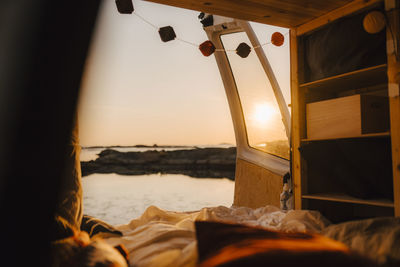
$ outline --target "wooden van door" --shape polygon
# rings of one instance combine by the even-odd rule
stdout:
[[[262,48],[249,23],[237,20],[220,25],[211,26],[205,29],[210,40],[216,47],[215,56],[225,89],[232,117],[236,137],[237,151],[235,182],[234,205],[255,208],[270,205],[280,206],[280,195],[283,185],[283,176],[290,170],[290,114],[281,90]],[[251,51],[245,58],[238,55],[235,51],[240,43],[245,43],[251,46]]]

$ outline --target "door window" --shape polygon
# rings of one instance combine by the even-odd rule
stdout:
[[[289,144],[282,118],[272,87],[255,52],[253,50],[247,58],[242,58],[233,52],[240,43],[244,42],[249,45],[251,44],[245,32],[240,32],[225,35],[221,35],[221,40],[227,53],[231,68],[233,74],[240,99],[247,132],[248,143],[250,147],[282,158],[289,159]]]

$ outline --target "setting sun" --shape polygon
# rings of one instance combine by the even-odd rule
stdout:
[[[266,103],[261,103],[263,104],[259,104],[255,105],[253,113],[253,116],[252,116],[255,123],[260,126],[263,126],[269,122],[272,118],[276,112],[276,110],[270,105]]]

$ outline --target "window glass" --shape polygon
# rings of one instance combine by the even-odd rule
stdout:
[[[291,80],[290,77],[290,50],[289,33],[289,29],[275,26],[252,22],[249,22],[257,37],[261,44],[269,43],[262,46],[263,50],[267,57],[274,72],[274,74],[279,84],[286,102],[287,104],[291,104],[290,87]],[[271,43],[271,38],[273,33],[278,32],[284,34],[284,42],[282,46],[276,46]],[[289,113],[291,110],[289,107]]]
[[[280,111],[270,83],[258,58],[253,50],[247,58],[242,58],[233,52],[240,43],[244,42],[249,45],[251,44],[247,36],[244,32],[221,35],[222,41],[228,57],[235,80],[241,103],[246,126],[249,146],[262,151],[284,158],[289,159],[289,145]]]

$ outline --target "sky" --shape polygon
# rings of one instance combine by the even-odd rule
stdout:
[[[204,57],[197,47],[177,40],[162,42],[156,29],[134,15],[123,15],[118,13],[114,1],[103,1],[87,61],[81,88],[79,107],[79,120],[80,142],[82,146],[134,145],[138,144],[153,145],[214,145],[224,143],[235,144],[235,140],[232,121],[223,85],[214,56]],[[172,26],[178,38],[197,44],[207,41],[207,37],[197,17],[199,12],[134,0],[135,13],[144,18],[156,27]],[[267,44],[264,48],[287,100],[289,102],[289,45],[279,48]],[[267,42],[272,32],[285,29],[258,24],[252,24],[262,44]]]

